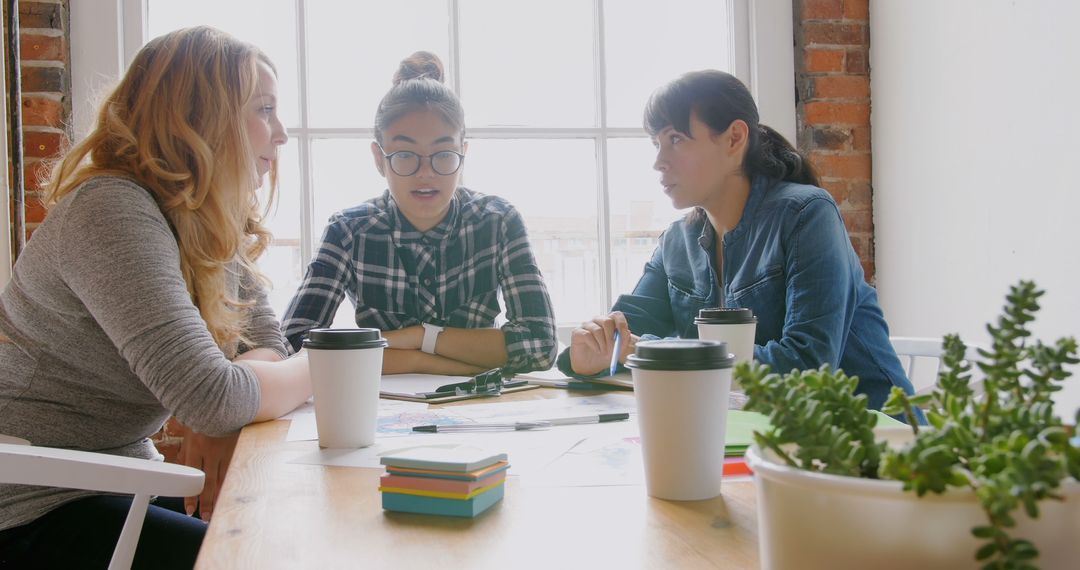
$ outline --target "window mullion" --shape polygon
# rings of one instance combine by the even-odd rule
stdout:
[[[449,44],[449,52],[448,61],[450,72],[450,88],[456,92],[460,98],[462,98],[461,83],[460,58],[460,45],[459,41],[460,27],[460,9],[459,0],[448,0],[449,20],[449,29],[448,34]]]
[[[612,250],[612,242],[610,232],[610,222],[607,129],[606,71],[603,0],[594,0],[594,25],[595,89],[597,100],[597,116],[599,120],[599,129],[596,140],[596,150],[598,186],[598,235],[600,274],[600,289],[603,296],[602,300],[606,308],[613,301],[613,277],[611,268]]]
[[[301,271],[307,267],[313,255],[314,248],[312,235],[314,202],[313,194],[311,148],[312,144],[311,137],[307,135],[308,126],[308,101],[307,92],[309,80],[306,35],[306,0],[296,0],[297,28],[297,54],[299,83],[300,133],[297,139],[300,174],[301,196],[300,243]]]

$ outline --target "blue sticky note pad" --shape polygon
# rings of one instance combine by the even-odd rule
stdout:
[[[500,485],[469,500],[459,500],[384,492],[382,496],[382,505],[385,510],[403,512],[472,518],[482,513],[503,498],[505,485]]]

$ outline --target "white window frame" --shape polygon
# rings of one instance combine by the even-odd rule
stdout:
[[[0,133],[4,133],[5,140],[0,143],[0,193],[0,203],[4,204],[3,212],[0,216],[0,289],[4,288],[10,280],[12,264],[12,245],[11,196],[7,167],[8,159],[7,149],[9,137],[7,137],[8,127],[6,120],[7,112],[1,112],[0,117]],[[6,73],[0,73],[0,92],[7,94],[6,79]],[[0,42],[0,62],[4,61],[6,50],[5,42]]]
[[[758,104],[762,120],[794,142],[796,133],[792,1],[788,0],[716,0],[725,4],[734,33],[729,36],[730,70],[748,85]],[[72,2],[72,83],[76,140],[86,134],[94,118],[93,96],[106,84],[118,78],[147,38],[147,0],[104,0],[100,2]],[[609,198],[607,175],[607,141],[611,138],[646,136],[641,128],[612,128],[606,126],[604,19],[603,8],[605,0],[592,0],[595,14],[594,47],[598,56],[596,75],[599,126],[588,128],[469,128],[469,137],[476,139],[490,138],[547,139],[586,138],[596,141],[598,162],[598,229],[601,268],[600,283],[604,300],[613,300]],[[308,128],[306,81],[301,81],[299,87],[300,127],[287,129],[293,144],[297,144],[300,159],[302,212],[300,245],[303,267],[313,254],[311,154],[312,140],[329,138],[372,138],[372,128]],[[450,12],[449,84],[460,93],[457,37],[459,13],[458,0],[448,0]],[[297,30],[299,77],[306,78],[306,44],[304,19],[308,0],[297,0]]]

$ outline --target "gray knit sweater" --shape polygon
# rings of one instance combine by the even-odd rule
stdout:
[[[160,458],[149,439],[171,414],[196,431],[212,435],[227,435],[253,420],[261,399],[254,371],[242,363],[232,363],[214,341],[186,289],[180,268],[178,242],[150,193],[127,179],[103,177],[87,181],[53,208],[17,260],[10,283],[0,296],[0,332],[11,341],[0,343],[0,433],[30,440],[33,444],[153,459]],[[24,524],[69,501],[85,496],[89,492],[0,484],[0,530]],[[287,355],[285,344],[263,290],[247,275],[233,279],[240,297],[257,301],[248,335],[254,347],[265,347]]]

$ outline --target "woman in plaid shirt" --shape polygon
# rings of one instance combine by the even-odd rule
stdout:
[[[394,85],[380,103],[375,118],[375,141],[371,146],[377,170],[387,179],[389,189],[380,196],[331,216],[319,249],[287,311],[281,327],[294,351],[310,329],[329,326],[344,295],[354,303],[357,326],[379,328],[390,343],[384,357],[384,373],[472,374],[498,366],[516,372],[550,368],[556,353],[555,322],[550,298],[531,250],[521,216],[505,199],[481,194],[457,185],[468,144],[464,140],[464,114],[458,97],[442,82],[443,68],[437,56],[421,51],[404,60],[394,77]],[[500,312],[499,292],[507,308],[507,322],[499,328],[493,327]]]

